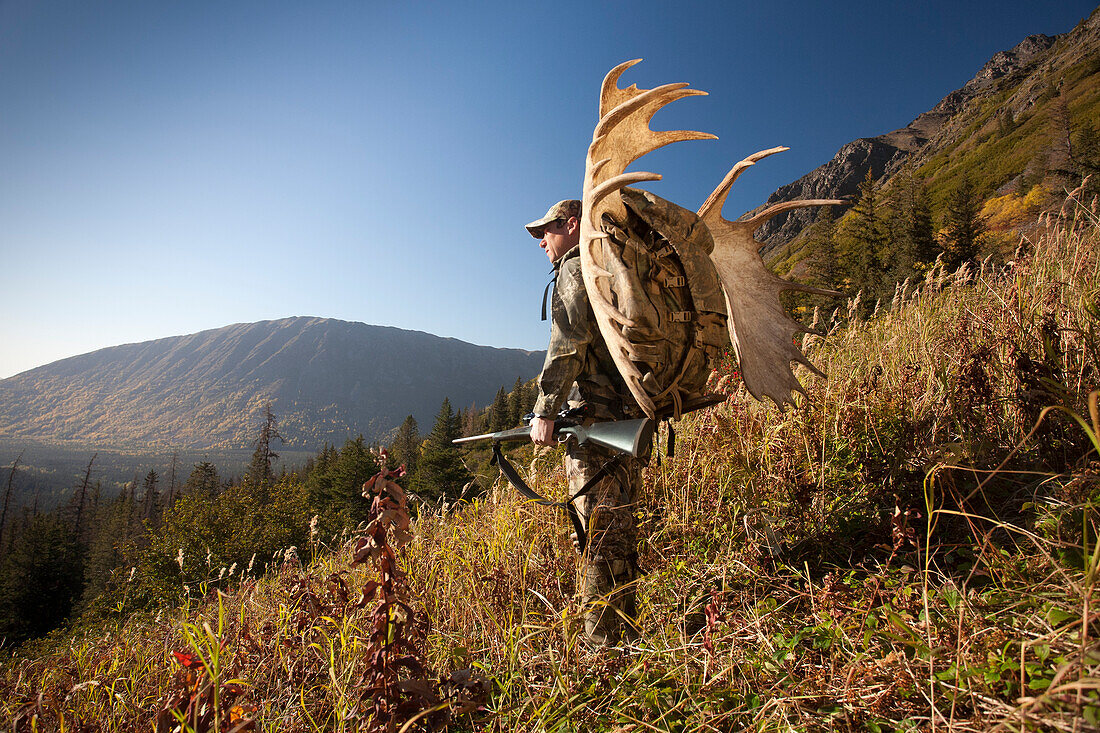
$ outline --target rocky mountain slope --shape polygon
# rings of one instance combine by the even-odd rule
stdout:
[[[228,326],[190,335],[112,347],[55,362],[0,381],[0,437],[69,440],[112,445],[160,444],[187,448],[248,446],[267,402],[278,417],[280,431],[289,445],[314,449],[326,440],[339,443],[361,432],[368,438],[380,437],[412,413],[426,433],[445,396],[457,407],[488,404],[502,385],[510,388],[518,376],[526,380],[539,372],[545,353],[480,346],[419,332],[320,318],[301,317]]]
[[[858,139],[843,146],[833,159],[773,193],[763,207],[792,199],[854,197],[868,170],[879,183],[891,177],[907,164],[919,167],[974,141],[975,136],[1007,132],[1004,125],[998,130],[987,130],[982,127],[999,116],[1019,126],[1026,117],[1042,116],[1053,94],[1073,91],[1062,86],[1085,76],[1094,76],[1100,68],[1100,8],[1071,31],[1057,36],[1030,35],[1013,48],[996,54],[963,87],[948,94],[934,107],[900,129],[875,137]],[[817,209],[801,209],[775,217],[758,231],[758,236],[765,244],[765,254],[794,239],[812,220]],[[1020,158],[1005,170],[998,170],[994,187],[1004,186],[1023,173],[1028,159]]]

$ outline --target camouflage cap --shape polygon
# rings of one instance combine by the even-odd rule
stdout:
[[[581,218],[581,201],[573,199],[567,199],[559,202],[550,207],[545,216],[535,221],[529,223],[524,226],[534,238],[541,239],[546,225],[555,220],[560,219],[567,220],[572,217]]]

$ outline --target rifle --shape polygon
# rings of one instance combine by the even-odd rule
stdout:
[[[456,439],[451,442],[458,444],[482,440],[491,440],[493,453],[492,463],[497,464],[510,483],[526,498],[542,506],[555,506],[564,510],[573,524],[580,551],[584,551],[587,539],[584,525],[573,502],[596,486],[600,480],[611,474],[623,454],[638,457],[648,449],[655,429],[655,423],[647,418],[597,423],[585,426],[573,417],[575,411],[563,411],[555,421],[554,433],[561,444],[573,437],[580,444],[590,443],[613,450],[619,454],[613,457],[575,494],[568,501],[556,502],[545,498],[529,487],[516,469],[503,455],[500,443],[526,441],[530,439],[530,425],[497,432]],[[533,416],[529,414],[524,419],[528,424]]]
[[[571,437],[576,439],[579,446],[587,442],[635,457],[640,456],[648,446],[654,431],[655,423],[647,418],[596,423],[586,426],[574,419],[559,416],[554,425],[554,433],[559,443],[564,443]],[[458,444],[490,439],[495,446],[500,443],[525,441],[530,439],[531,428],[530,424],[507,430],[456,439],[451,442]]]
[[[588,442],[638,458],[649,443],[656,428],[656,423],[648,418],[594,423],[585,427],[578,419],[585,415],[582,407],[562,411],[555,421],[554,433],[559,443],[563,443],[573,436],[580,445]],[[494,443],[524,441],[529,439],[531,430],[529,423],[534,414],[524,416],[525,425],[507,430],[456,439],[451,443],[460,444],[489,439]],[[710,394],[684,402],[680,410],[681,415],[721,403],[727,399],[726,395]],[[658,420],[672,417],[671,407],[657,414]]]
[[[520,474],[503,455],[500,443],[530,440],[530,424],[507,430],[452,440],[457,445],[486,439],[492,442],[493,457],[491,463],[497,464],[510,483],[526,498],[542,506],[557,506],[565,511],[573,524],[580,553],[584,551],[587,539],[584,525],[573,502],[595,487],[599,481],[611,473],[624,455],[638,458],[648,450],[657,424],[649,418],[595,423],[585,426],[576,418],[583,418],[583,410],[564,410],[555,421],[554,434],[561,444],[574,437],[579,444],[592,443],[612,450],[617,453],[594,474],[577,493],[564,502],[554,502],[543,497],[528,486]],[[726,395],[714,394],[687,401],[681,406],[680,414],[712,406],[725,401]],[[524,416],[524,423],[529,423],[534,414]],[[668,414],[658,414],[659,418],[671,417],[671,409]]]

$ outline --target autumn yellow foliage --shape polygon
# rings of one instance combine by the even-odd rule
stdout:
[[[986,232],[984,236],[986,250],[998,252],[1007,257],[1015,250],[1020,238],[1020,232],[1034,224],[1038,215],[1052,200],[1052,193],[1042,185],[1035,185],[1024,195],[1014,192],[1001,196],[988,199],[982,207],[981,214],[985,222]]]
[[[1036,185],[1025,195],[1012,193],[986,200],[980,215],[985,219],[988,230],[992,232],[1003,232],[1015,229],[1034,221],[1035,217],[1050,200],[1050,192],[1040,185]]]

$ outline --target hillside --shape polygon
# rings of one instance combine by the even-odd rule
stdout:
[[[946,95],[938,104],[903,127],[883,135],[858,139],[843,146],[831,160],[773,193],[761,208],[792,199],[821,199],[855,197],[867,172],[882,185],[907,165],[918,168],[920,175],[929,179],[933,195],[938,199],[965,174],[984,195],[1014,187],[1029,171],[1040,179],[1047,168],[1058,166],[1056,145],[1052,145],[1052,120],[1064,107],[1073,130],[1100,120],[1100,8],[1071,31],[1057,36],[1031,35],[1011,49],[996,54],[963,87]],[[777,216],[758,230],[766,254],[793,240],[814,220],[815,209],[801,209]]]
[[[299,317],[230,326],[188,335],[108,348],[49,364],[0,381],[0,439],[30,438],[121,445],[157,444],[193,448],[237,448],[249,446],[267,402],[279,419],[279,430],[288,445],[315,449],[326,441],[338,443],[361,432],[368,439],[381,437],[411,413],[423,426],[429,426],[445,396],[457,407],[489,404],[499,388],[536,375],[541,367],[544,353],[479,346],[418,332],[322,318]]]
[[[679,424],[676,455],[649,464],[639,514],[642,527],[639,640],[618,650],[587,648],[574,594],[576,560],[563,514],[531,504],[498,482],[479,499],[446,512],[423,507],[409,524],[401,492],[372,481],[370,524],[359,543],[308,529],[298,477],[281,478],[260,523],[241,512],[252,507],[244,487],[210,501],[182,501],[132,570],[126,564],[112,576],[106,619],[40,641],[0,667],[0,712],[19,730],[180,730],[186,717],[194,730],[324,731],[496,731],[918,731],[1086,731],[1100,729],[1100,642],[1095,631],[1097,587],[1100,582],[1098,434],[1100,233],[1092,211],[1070,204],[1065,218],[1046,225],[1034,251],[1001,270],[946,272],[940,267],[870,320],[837,316],[803,344],[829,378],[807,378],[808,393],[797,409],[783,411],[748,399],[729,363],[715,377],[732,399]],[[533,455],[529,445],[515,457],[541,492],[561,498],[566,485],[557,451]],[[247,529],[274,527],[281,546],[265,574],[235,540]],[[180,609],[139,612],[154,592],[180,599]]]

